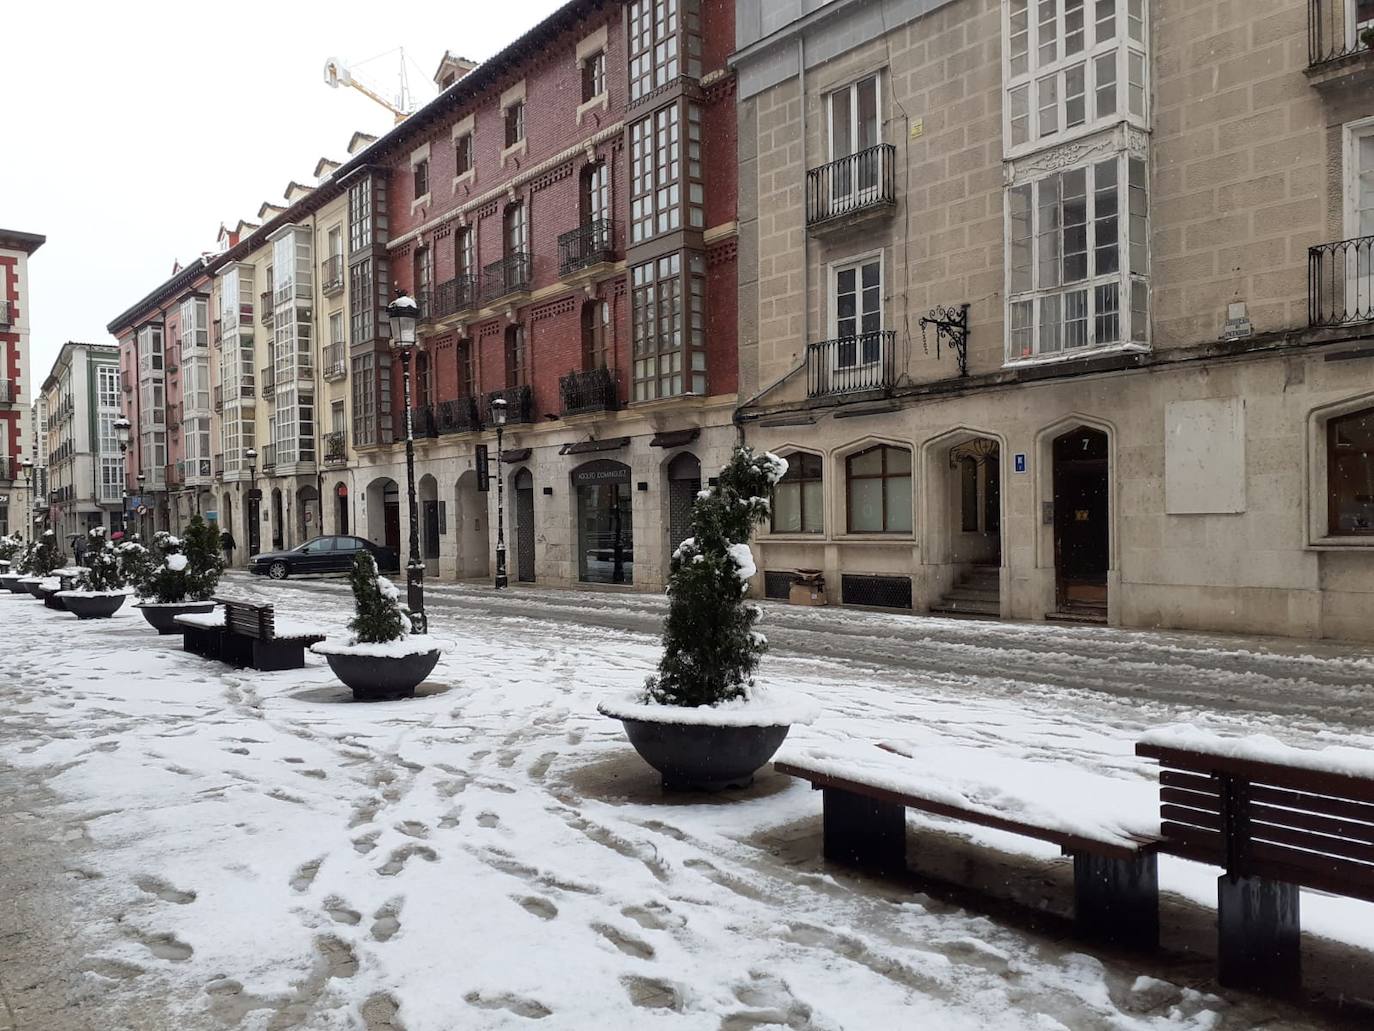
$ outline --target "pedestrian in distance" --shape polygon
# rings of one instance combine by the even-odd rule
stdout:
[[[236,547],[236,543],[231,533],[226,529],[220,533],[220,541],[221,547],[225,554],[226,564],[232,564],[232,553]]]

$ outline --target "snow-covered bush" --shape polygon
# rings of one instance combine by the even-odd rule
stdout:
[[[213,595],[224,567],[215,526],[196,514],[188,525],[184,539],[160,530],[155,534],[151,553],[146,558],[146,565],[142,580],[136,582],[140,595],[162,604],[207,601]],[[130,543],[122,548],[121,557],[127,554],[130,564],[138,565],[140,561],[137,544]]]
[[[106,529],[100,525],[90,529],[87,535],[85,558],[85,566],[76,579],[77,590],[98,592],[122,590],[127,584],[119,557],[109,542]]]
[[[207,600],[213,595],[225,567],[223,555],[220,545],[218,525],[213,522],[206,522],[198,513],[190,521],[184,534],[185,552],[188,559],[191,582],[190,594],[194,600]]]
[[[357,553],[349,578],[355,601],[355,618],[348,624],[355,638],[349,644],[392,642],[403,639],[412,629],[407,611],[399,604],[400,592],[390,580],[379,575],[373,555],[365,549]]]
[[[22,543],[14,553],[11,560],[11,571],[22,576],[32,576],[32,560],[37,547],[36,542],[28,541]]]
[[[36,545],[32,549],[28,557],[28,571],[30,575],[38,577],[48,577],[60,565],[60,556],[57,546],[55,533],[51,530],[44,530]]]
[[[23,546],[24,542],[17,532],[6,536],[0,536],[0,561],[13,561],[16,555]]]
[[[681,543],[672,556],[668,591],[670,606],[663,633],[663,653],[658,673],[646,682],[645,701],[678,706],[701,706],[748,697],[756,668],[767,642],[752,629],[762,610],[744,601],[749,579],[757,572],[748,543],[755,525],[768,515],[770,491],[786,471],[786,461],[770,453],[755,454],[750,447],[737,447],[715,486],[700,493],[691,513],[692,536]]]
[[[153,573],[153,560],[148,548],[138,541],[135,534],[133,539],[127,539],[113,547],[119,564],[120,574],[125,584],[134,587],[140,596],[149,597],[151,593],[150,581]]]

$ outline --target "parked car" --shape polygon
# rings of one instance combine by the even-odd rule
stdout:
[[[399,555],[397,550],[382,546],[359,537],[343,535],[327,535],[314,538],[293,549],[259,553],[251,558],[249,572],[280,580],[292,575],[332,573],[345,573],[351,570],[358,551],[365,549],[372,553],[380,571],[399,571]]]

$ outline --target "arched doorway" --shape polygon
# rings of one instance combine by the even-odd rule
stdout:
[[[944,615],[998,617],[1002,615],[1001,567],[1003,554],[1001,526],[1002,448],[998,438],[960,427],[927,442],[923,449],[924,490],[922,532],[928,611]]]
[[[319,491],[315,485],[308,485],[298,489],[296,497],[297,525],[297,539],[302,542],[325,532],[321,524]]]
[[[421,555],[425,565],[425,574],[428,578],[437,576],[439,571],[440,537],[443,528],[438,495],[438,482],[432,474],[426,474],[420,480],[417,486],[417,499],[420,521],[420,543]]]
[[[282,550],[286,547],[284,521],[283,498],[281,488],[273,488],[270,497],[270,517],[271,545],[274,550]]]
[[[349,496],[347,484],[338,481],[331,492],[334,498],[335,534],[348,535],[350,531],[349,508]]]
[[[582,582],[625,584],[633,583],[634,548],[630,470],[626,464],[609,460],[595,460],[571,470],[571,482],[576,495],[578,536],[577,547],[579,578]]]
[[[1110,565],[1110,496],[1109,439],[1105,432],[1086,426],[1080,426],[1055,438],[1052,444],[1053,470],[1054,552],[1056,579],[1056,601],[1060,611],[1105,620],[1107,616],[1107,584]]]
[[[701,486],[701,471],[699,459],[688,451],[675,456],[669,463],[667,468],[668,486],[668,524],[669,528],[668,555],[672,554],[683,540],[690,536],[690,522],[692,509]]]
[[[534,495],[532,476],[528,469],[521,469],[512,478],[512,487],[514,499],[514,518],[513,535],[516,547],[516,560],[517,580],[521,582],[535,582],[535,552]]]
[[[490,539],[486,496],[478,490],[478,478],[475,470],[468,470],[459,477],[455,489],[452,532],[455,536],[457,557],[456,576],[460,578],[488,577],[490,573]]]
[[[373,481],[366,488],[366,532],[369,539],[395,551],[399,560],[401,553],[400,517],[399,508],[399,488],[395,480],[384,477]]]

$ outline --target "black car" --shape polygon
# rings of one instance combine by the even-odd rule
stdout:
[[[365,549],[372,553],[379,570],[386,572],[399,570],[399,559],[397,551],[358,537],[342,535],[327,535],[314,538],[291,550],[263,552],[252,557],[249,567],[250,572],[281,580],[291,575],[333,573],[345,573],[351,570],[358,551]]]

